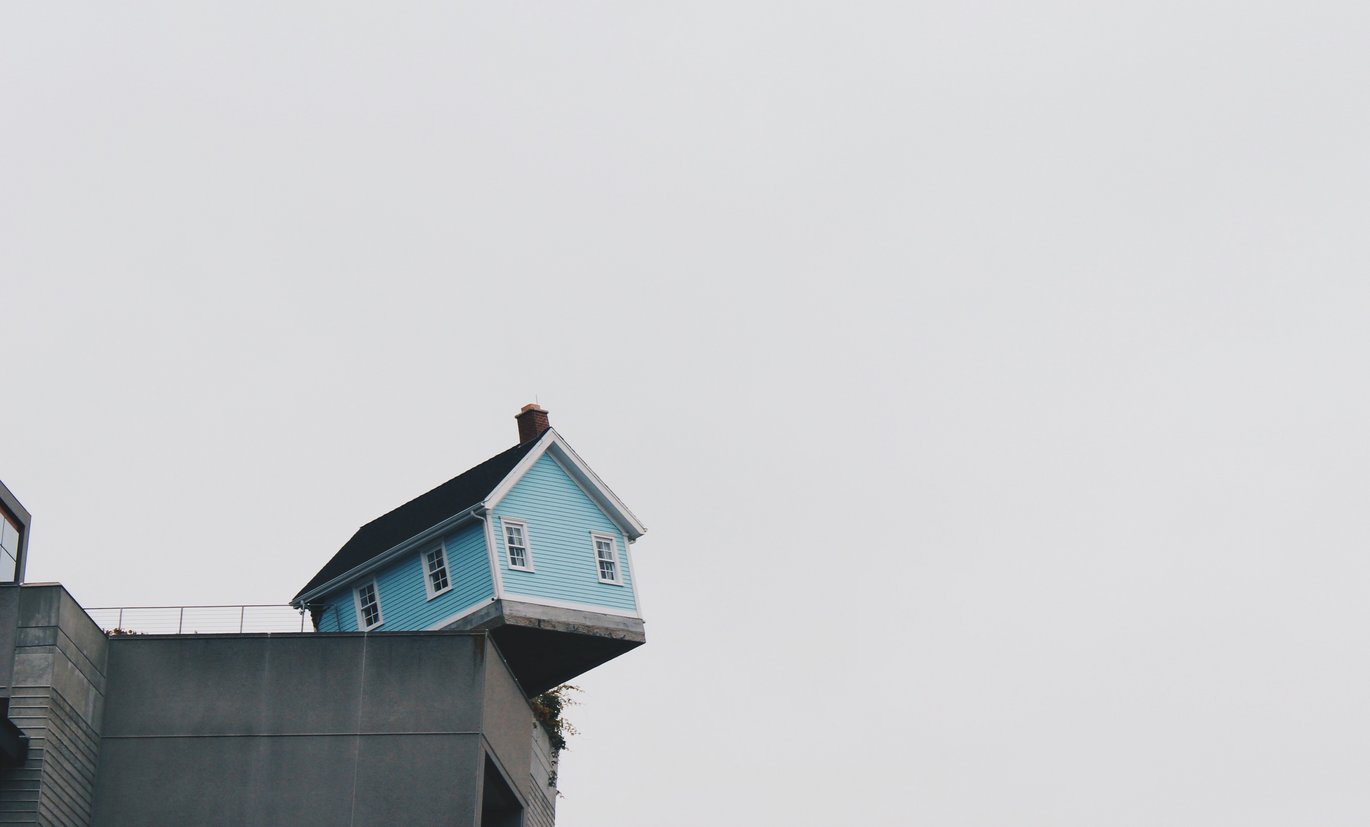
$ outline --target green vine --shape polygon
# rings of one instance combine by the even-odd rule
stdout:
[[[573,685],[562,685],[532,698],[530,702],[535,718],[544,728],[548,735],[554,759],[562,750],[567,749],[567,736],[578,734],[577,730],[563,715],[565,707],[579,703],[570,693],[583,691]]]

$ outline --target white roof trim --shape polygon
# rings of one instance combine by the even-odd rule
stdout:
[[[546,451],[556,434],[554,430],[549,428],[538,440],[533,449],[525,455],[492,490],[482,504],[487,511],[493,509],[496,504],[506,496],[513,487],[541,457]]]
[[[554,429],[549,428],[539,439],[535,446],[506,476],[492,491],[484,503],[485,509],[493,509],[512,489],[543,455],[550,452],[552,456],[585,493],[618,525],[630,541],[635,540],[646,532],[646,528],[631,511],[579,456]]]

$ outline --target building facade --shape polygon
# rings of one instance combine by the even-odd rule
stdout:
[[[521,688],[486,632],[106,636],[60,584],[0,585],[0,613],[11,671],[5,681],[11,719],[30,742],[22,764],[0,771],[0,823],[145,827],[152,825],[289,825],[296,827],[393,824],[486,827],[552,827],[555,815],[554,756]]]

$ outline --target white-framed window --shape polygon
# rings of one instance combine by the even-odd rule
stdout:
[[[611,535],[592,532],[591,538],[595,554],[599,582],[622,585],[622,578],[618,555],[616,538]]]
[[[512,569],[530,571],[534,570],[526,523],[516,520],[501,518],[504,534],[508,566]]]
[[[383,623],[378,589],[376,581],[372,580],[354,589],[354,594],[356,605],[358,625],[360,630],[366,631],[376,627]]]
[[[451,587],[445,545],[441,544],[424,552],[422,556],[425,576],[425,584],[428,600],[448,591]]]

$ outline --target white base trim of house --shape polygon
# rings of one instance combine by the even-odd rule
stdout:
[[[432,631],[441,630],[453,623],[465,617],[470,615],[494,602],[494,597],[477,603],[427,627],[424,631]]]
[[[640,614],[636,611],[558,600],[523,594],[506,593],[502,598],[514,602],[526,603],[546,606],[554,608],[561,608],[615,616],[626,617],[641,620]]]

